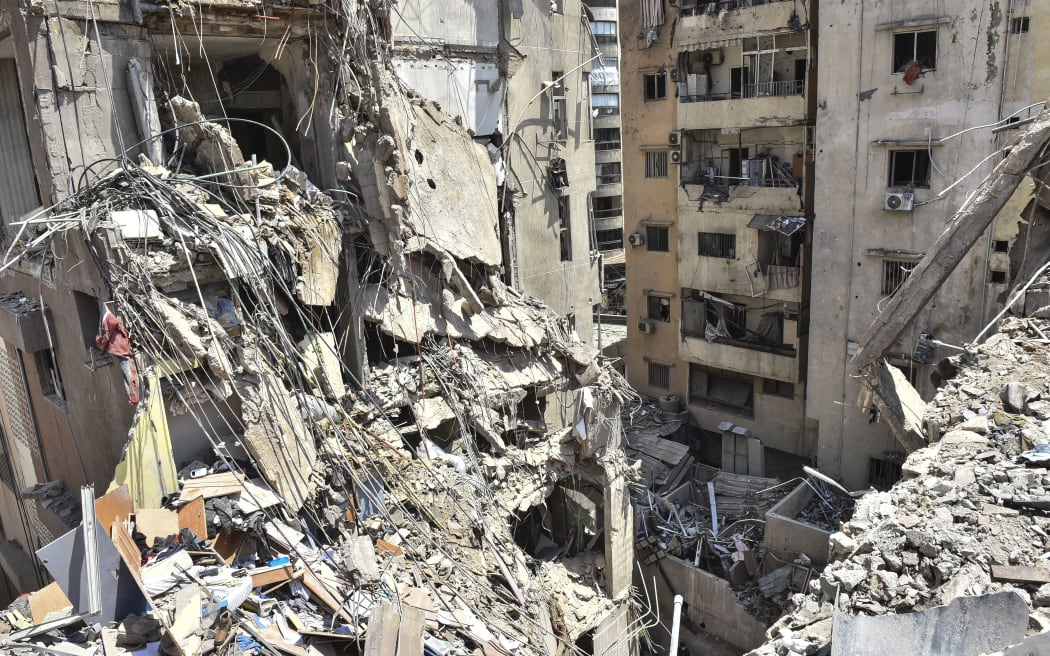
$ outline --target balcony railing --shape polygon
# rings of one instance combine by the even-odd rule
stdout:
[[[614,141],[607,141],[595,142],[594,148],[596,151],[621,150],[621,140],[616,140]]]
[[[591,210],[595,219],[604,219],[613,218],[621,216],[623,212],[622,208],[614,208],[610,209],[597,209]]]
[[[723,11],[743,9],[775,2],[788,1],[786,0],[718,0],[714,1],[696,0],[679,0],[678,6],[681,15],[717,14]]]
[[[731,187],[744,186],[778,188],[795,188],[800,184],[798,180],[766,177],[760,178],[751,178],[724,176],[711,176],[703,174],[688,176],[681,176],[681,185],[703,185],[711,188],[727,190]]]
[[[745,84],[740,92],[687,95],[679,95],[679,102],[685,103],[714,101],[761,97],[783,97],[800,95],[804,94],[804,80],[788,80],[786,81],[777,81]]]
[[[596,183],[600,186],[605,185],[609,185],[620,184],[622,179],[621,174],[611,174],[607,175],[602,175],[596,176]]]

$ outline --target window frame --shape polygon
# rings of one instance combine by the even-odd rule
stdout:
[[[736,233],[727,233],[698,231],[698,246],[697,253],[699,257],[718,257],[716,258],[736,260]],[[727,254],[720,254],[713,251],[723,251]],[[721,248],[704,248],[706,247],[717,246]]]
[[[927,148],[919,149],[893,149],[888,152],[887,187],[891,189],[907,188],[922,189],[930,188],[932,164],[932,156]],[[912,158],[910,178],[906,181],[902,178],[898,179],[896,172],[898,168],[898,157],[911,154]],[[919,168],[920,159],[925,159],[924,181],[916,182],[916,172]]]
[[[667,96],[667,76],[666,71],[660,71],[653,73],[643,73],[643,100],[646,102],[652,102],[666,100]]]
[[[1011,35],[1019,35],[1028,34],[1030,31],[1030,16],[1018,16],[1011,19],[1010,30]]]
[[[571,221],[571,195],[557,196],[559,243],[559,253],[561,262],[572,262],[572,248]]]
[[[646,225],[646,250],[652,252],[669,252],[669,227],[665,226]],[[654,239],[654,235],[658,235],[659,239]]]
[[[884,259],[882,262],[882,271],[880,291],[883,297],[892,296],[904,283],[918,264],[920,260],[906,260]],[[899,267],[904,271],[899,273],[891,271],[891,267]],[[888,285],[896,279],[896,283],[891,290]]]
[[[671,312],[670,305],[670,297],[664,294],[646,294],[646,307],[648,320],[670,323],[670,316]],[[664,308],[666,308],[666,317],[660,316]],[[658,309],[654,312],[654,306]],[[662,301],[666,301],[665,305]]]
[[[650,361],[648,363],[648,374],[647,379],[650,387],[661,389],[670,389],[671,366],[663,363]],[[661,372],[658,374],[666,380],[661,383],[660,381],[654,381],[654,372]]]
[[[939,51],[938,29],[916,29],[914,30],[903,30],[892,33],[892,51],[891,56],[892,74],[896,75],[905,73],[910,62],[914,61],[918,62],[923,72],[936,70]],[[933,53],[931,65],[925,65],[919,57],[919,45],[920,35],[929,35],[933,34]],[[911,37],[911,56],[906,60],[898,61],[898,38]]]
[[[645,178],[650,179],[665,179],[669,177],[669,151],[665,150],[649,150],[644,151],[645,159]]]

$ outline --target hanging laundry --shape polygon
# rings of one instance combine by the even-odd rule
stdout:
[[[139,404],[140,396],[138,374],[133,352],[131,348],[130,334],[117,317],[105,305],[100,319],[98,335],[96,337],[96,344],[99,349],[114,356],[119,359],[129,403],[133,405]]]
[[[907,85],[912,85],[922,72],[922,68],[917,61],[912,61],[904,73],[903,80]]]

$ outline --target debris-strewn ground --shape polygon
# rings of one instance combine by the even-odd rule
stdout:
[[[832,618],[835,605],[844,613],[874,615],[919,611],[947,604],[956,598],[1014,589],[1030,606],[1032,631],[1050,629],[1050,569],[1046,560],[1050,557],[1050,473],[1034,447],[1050,440],[1043,423],[1050,418],[1050,345],[1044,338],[1045,320],[1009,318],[1002,322],[999,332],[986,342],[942,363],[937,369],[946,379],[935,400],[928,404],[925,419],[934,440],[929,446],[911,453],[903,466],[903,479],[886,492],[871,492],[858,501],[853,517],[830,540],[834,560],[804,594],[794,595],[793,610],[769,630],[770,641],[753,654],[810,653],[832,642]],[[998,566],[1018,566],[1035,570],[1007,570]]]

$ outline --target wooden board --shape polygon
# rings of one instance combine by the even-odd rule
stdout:
[[[29,602],[33,623],[38,625],[43,623],[49,613],[72,607],[72,603],[67,597],[57,582],[53,582],[29,595]]]
[[[148,509],[144,508],[138,510],[135,515],[135,523],[136,531],[145,535],[147,546],[152,547],[157,538],[164,539],[170,536],[179,534],[179,517],[176,511],[165,509]]]
[[[1023,583],[1041,584],[1050,583],[1050,570],[1034,567],[999,565],[991,565],[991,576],[993,580],[1025,584]]]
[[[243,483],[244,479],[243,474],[236,472],[223,472],[207,475],[199,478],[188,480],[180,495],[184,498],[191,498],[197,496],[202,496],[207,499],[238,494],[244,489]]]
[[[190,501],[182,506],[178,510],[178,523],[179,529],[190,529],[198,539],[204,541],[207,537],[207,524],[205,506],[205,501],[203,496],[196,496]]]
[[[212,546],[215,552],[228,564],[232,564],[236,557],[238,552],[241,547],[245,537],[245,533],[238,531],[234,531],[229,534],[223,534],[221,533],[217,535]]]
[[[136,578],[141,580],[141,554],[129,531],[123,522],[118,522],[112,526],[111,533],[111,538],[122,558]]]
[[[290,564],[283,566],[258,568],[249,571],[252,581],[253,588],[266,587],[279,583],[297,578],[300,576]]]
[[[95,508],[96,518],[107,534],[111,531],[113,524],[126,519],[132,514],[133,508],[129,490],[126,485],[121,485],[95,500]]]

